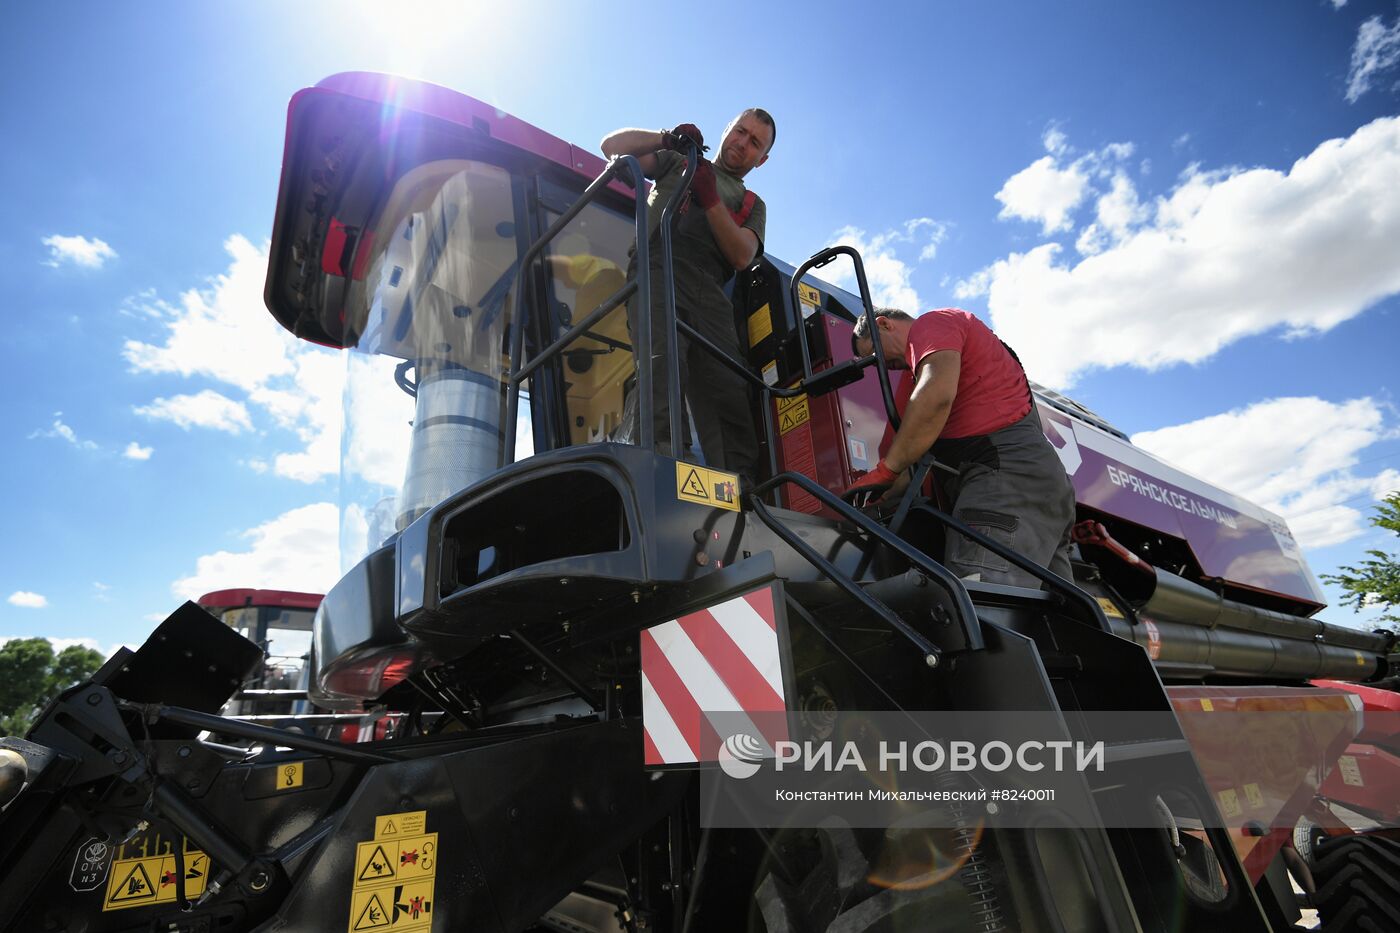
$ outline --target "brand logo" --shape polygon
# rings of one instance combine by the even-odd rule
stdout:
[[[759,770],[765,749],[763,743],[752,735],[745,733],[737,733],[729,736],[722,744],[717,755],[722,770],[731,778],[744,779],[751,777]]]

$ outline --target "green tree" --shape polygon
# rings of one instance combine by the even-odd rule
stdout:
[[[1353,566],[1343,566],[1338,574],[1324,575],[1323,579],[1339,586],[1347,592],[1341,602],[1358,611],[1364,606],[1382,606],[1386,610],[1379,620],[1386,622],[1400,623],[1400,558],[1381,550],[1367,550],[1368,558]],[[1371,520],[1372,524],[1400,536],[1400,491],[1390,493],[1376,508],[1376,513]]]
[[[0,735],[21,735],[27,732],[38,709],[60,691],[88,677],[101,665],[103,658],[99,652],[80,646],[69,646],[56,656],[49,641],[44,638],[9,639],[0,649]]]

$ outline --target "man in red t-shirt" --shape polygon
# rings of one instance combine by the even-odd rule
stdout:
[[[875,322],[889,368],[909,371],[896,403],[902,421],[882,460],[846,493],[881,498],[900,494],[909,481],[907,470],[927,451],[958,473],[943,483],[955,518],[1070,580],[1069,533],[1074,517],[1074,491],[1056,453],[1043,434],[1024,371],[1008,347],[974,315],[958,309],[937,309],[916,318],[896,309],[878,309]],[[950,534],[943,562],[962,578],[1038,588],[1040,581],[962,535]],[[858,319],[851,344],[858,357],[872,353],[873,347],[864,317]]]

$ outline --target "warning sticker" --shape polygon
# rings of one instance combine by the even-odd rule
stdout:
[[[804,318],[808,317],[815,312],[820,305],[822,298],[821,294],[816,288],[804,283],[799,283],[798,288],[800,302],[802,306],[801,313]]]
[[[1161,654],[1162,643],[1160,631],[1156,625],[1152,620],[1143,617],[1141,618],[1148,640],[1147,648],[1150,659],[1155,661],[1159,659]]]
[[[276,787],[279,791],[302,787],[304,778],[304,762],[284,763],[277,767]]]
[[[410,837],[391,837],[357,844],[354,887],[369,887],[388,881],[432,877],[435,871],[437,850],[437,833]]]
[[[422,810],[383,815],[376,818],[374,838],[378,839],[393,836],[411,836],[420,835],[424,832],[426,825],[426,811]]]
[[[357,844],[347,933],[371,930],[413,931],[430,929],[432,922],[433,888],[439,853],[437,833],[425,833],[426,810],[376,816],[374,839]]]
[[[1344,783],[1351,786],[1365,787],[1356,756],[1344,755],[1338,759],[1338,763]]]
[[[1110,617],[1122,619],[1123,615],[1116,605],[1110,598],[1101,596],[1095,598],[1105,614]]]
[[[175,902],[177,897],[177,862],[172,854],[158,857],[123,859],[113,862],[102,911],[109,911]],[[193,899],[203,894],[208,880],[209,861],[205,853],[198,850],[186,850],[184,854],[184,886],[186,899]]]
[[[807,395],[804,394],[789,398],[780,398],[776,400],[780,434],[786,434],[810,420],[810,414]]]
[[[1257,783],[1248,783],[1243,786],[1250,809],[1258,808],[1264,806],[1265,800],[1261,790]]]
[[[1202,710],[1207,712],[1214,711],[1214,706],[1212,700],[1205,698],[1200,699],[1200,703]]]
[[[739,512],[739,477],[734,474],[678,462],[676,474],[676,495],[681,500]]]
[[[772,386],[777,385],[777,366],[776,361],[771,361],[762,367],[762,377],[765,384]]]
[[[773,332],[770,304],[766,303],[748,317],[748,336],[750,347],[755,347]]]
[[[1232,788],[1228,788],[1219,792],[1217,796],[1219,801],[1222,813],[1227,817],[1239,817],[1243,812],[1240,804],[1237,791]]]
[[[409,931],[431,929],[433,914],[433,880],[424,880],[352,893],[349,933],[373,930]]]
[[[379,893],[371,891],[367,898],[352,895],[352,920],[351,931],[359,931],[386,928],[391,925],[390,915],[381,898]]]

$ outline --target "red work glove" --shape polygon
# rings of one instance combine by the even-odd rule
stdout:
[[[691,184],[691,193],[698,204],[705,210],[720,204],[721,200],[717,188],[717,183],[712,164],[708,160],[700,159],[697,165],[696,172]]]
[[[702,151],[706,149],[703,139],[703,134],[696,125],[689,123],[683,123],[670,130],[662,133],[665,148],[672,150],[679,150],[683,149],[687,141],[694,143],[698,150]]]
[[[863,499],[866,505],[880,500],[895,482],[899,475],[889,468],[882,458],[872,470],[868,472],[842,493],[843,500],[856,504]]]

